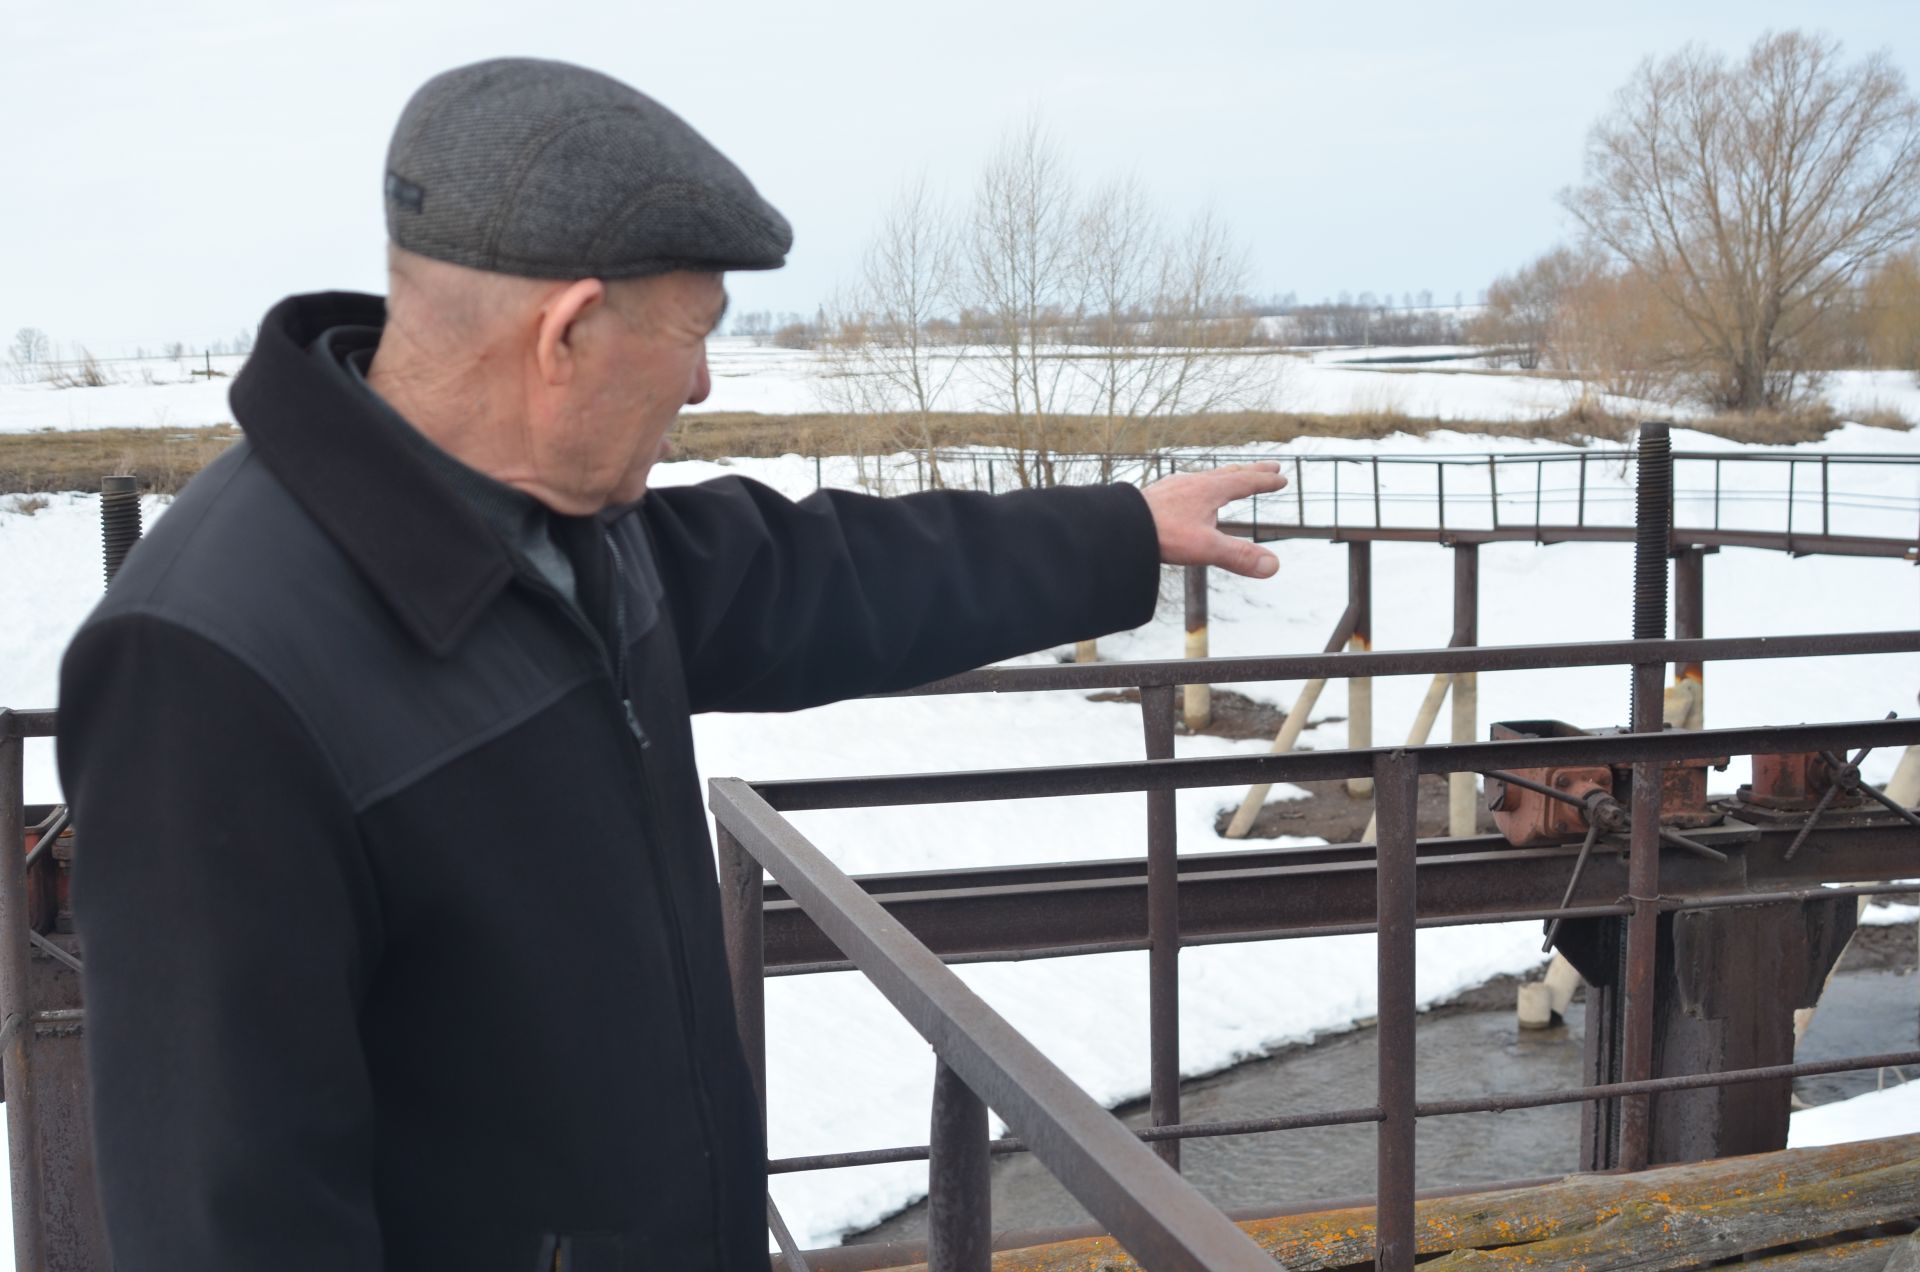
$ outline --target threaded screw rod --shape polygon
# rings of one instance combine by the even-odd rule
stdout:
[[[101,511],[102,541],[105,579],[109,585],[120,568],[127,554],[142,535],[141,516],[136,478],[131,475],[109,475],[102,477]]]

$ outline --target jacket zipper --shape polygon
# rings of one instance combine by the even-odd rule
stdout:
[[[684,1045],[689,1072],[695,1088],[696,1104],[706,1142],[713,1226],[716,1242],[726,1242],[721,1222],[721,1179],[715,1146],[715,1124],[703,1068],[700,1064],[695,1040],[698,1027],[681,917],[661,854],[667,849],[657,816],[659,798],[646,753],[651,748],[628,697],[625,587],[626,579],[625,560],[611,532],[602,532],[613,562],[616,585],[614,589],[615,632],[618,649],[614,665],[615,683],[630,729],[637,741],[636,754],[645,801],[644,818],[655,849],[654,863],[672,941],[677,987],[686,1026]]]
[[[681,920],[671,884],[659,855],[666,848],[657,817],[657,792],[646,756],[652,745],[637,716],[628,691],[625,588],[626,576],[624,557],[610,532],[603,531],[603,539],[611,556],[615,578],[613,592],[615,652],[609,653],[605,640],[575,604],[570,602],[542,578],[531,581],[565,610],[570,620],[588,636],[601,658],[631,737],[643,798],[643,820],[654,849],[653,868],[672,945],[676,995],[683,1022],[683,1049],[695,1092],[695,1102],[705,1144],[712,1211],[710,1218],[716,1241],[725,1242],[721,1221],[721,1184],[715,1145],[714,1121],[704,1073],[698,1061],[692,989]]]

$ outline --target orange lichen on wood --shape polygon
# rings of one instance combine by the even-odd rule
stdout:
[[[1920,1134],[1857,1143],[1658,1168],[1635,1175],[1579,1176],[1532,1188],[1429,1199],[1416,1205],[1416,1251],[1438,1256],[1422,1272],[1468,1267],[1580,1267],[1592,1263],[1648,1269],[1677,1268],[1897,1219],[1920,1218]],[[1282,1265],[1305,1272],[1369,1262],[1375,1253],[1374,1209],[1362,1207],[1243,1221],[1239,1226]],[[1139,1272],[1140,1267],[1111,1237],[1093,1237],[995,1253],[994,1272]],[[1832,1272],[1851,1272],[1843,1260],[1831,1264]],[[925,1272],[924,1264],[900,1272]]]

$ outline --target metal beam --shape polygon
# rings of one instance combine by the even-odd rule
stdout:
[[[1149,937],[1146,862],[1136,858],[1062,865],[922,873],[855,880],[894,920],[941,957],[1018,959],[1087,950],[1088,945],[1143,949]],[[1357,844],[1312,849],[1180,858],[1178,924],[1182,945],[1222,943],[1256,934],[1271,939],[1364,929],[1376,921],[1374,846]],[[1673,853],[1663,863],[1663,892],[1696,900],[1754,901],[1832,879],[1899,880],[1915,873],[1915,832],[1890,817],[1885,824],[1823,828],[1791,862],[1784,858],[1797,827],[1757,827],[1739,823],[1690,831],[1690,837],[1729,854],[1725,864]],[[1576,845],[1515,849],[1496,836],[1422,841],[1416,861],[1420,920],[1499,921],[1542,915],[1541,898],[1561,895],[1578,849]],[[845,966],[840,953],[796,903],[770,887],[765,908],[765,949],[768,972]],[[1595,854],[1568,904],[1574,908],[1614,906],[1627,891],[1627,865],[1616,852]]]

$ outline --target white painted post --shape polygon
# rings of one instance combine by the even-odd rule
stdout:
[[[1286,716],[1279,731],[1270,747],[1270,754],[1281,754],[1292,750],[1305,726],[1310,712],[1325,686],[1324,678],[1307,681]],[[1271,789],[1271,784],[1261,784],[1250,788],[1226,830],[1226,837],[1232,839],[1244,838],[1250,830]]]
[[[1419,746],[1426,742],[1448,693],[1452,678],[1448,673],[1439,673],[1434,676],[1409,731],[1406,746]],[[1369,821],[1361,839],[1363,843],[1376,843],[1377,813]]]

